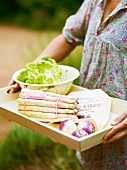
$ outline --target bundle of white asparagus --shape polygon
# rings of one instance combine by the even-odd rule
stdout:
[[[27,116],[42,120],[48,120],[49,118],[50,122],[52,119],[69,118],[75,119],[79,118],[77,116],[79,109],[78,103],[76,97],[63,95],[53,93],[49,92],[45,92],[41,90],[36,90],[22,89],[19,96],[18,100],[18,111],[23,114]]]

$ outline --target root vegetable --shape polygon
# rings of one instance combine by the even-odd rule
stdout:
[[[87,132],[83,130],[78,130],[78,129],[74,131],[73,130],[72,135],[78,138],[80,138],[88,135],[88,133]]]
[[[83,130],[89,134],[96,132],[95,131],[95,124],[94,123],[90,121],[84,121],[86,120],[82,121],[78,124],[78,130]]]
[[[72,134],[73,132],[73,131],[77,130],[77,125],[70,119],[62,121],[60,125],[59,130],[63,131],[69,134]]]

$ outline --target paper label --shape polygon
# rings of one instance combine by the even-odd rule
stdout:
[[[70,93],[69,95],[75,96],[78,97],[78,101],[80,106],[80,114],[83,115],[83,114],[87,117],[89,115],[94,119],[97,124],[98,128],[98,129],[102,129],[106,124],[109,118],[110,111],[111,105],[111,97],[109,96],[104,92],[100,89],[96,89],[92,90],[80,91]]]

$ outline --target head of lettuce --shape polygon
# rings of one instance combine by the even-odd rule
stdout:
[[[18,80],[25,83],[34,84],[47,84],[58,83],[62,81],[62,69],[58,67],[58,65],[55,60],[50,58],[49,56],[46,56],[42,58],[41,61],[34,63],[30,63],[26,64],[26,65],[23,71],[21,71],[19,75],[17,77]]]

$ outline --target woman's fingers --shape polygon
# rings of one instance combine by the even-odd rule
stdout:
[[[14,88],[13,88],[9,91],[9,95],[10,94],[17,92],[21,90],[21,86],[20,88],[19,84],[16,83]]]
[[[109,143],[114,142],[127,136],[127,128],[125,129],[124,129],[112,137],[106,140],[104,143]]]
[[[8,84],[8,86],[15,85],[15,87],[9,90],[8,93],[11,94],[17,92],[21,90],[20,85],[13,80],[11,79]]]
[[[106,140],[105,143],[108,143],[113,142],[120,139],[125,137],[126,135],[127,137],[127,112],[125,112],[122,114],[111,123],[113,126],[113,128],[104,136],[104,140]]]
[[[113,125],[113,126],[118,124],[124,120],[127,116],[127,111],[125,112],[124,112],[119,116],[112,122],[111,121],[111,125]]]

